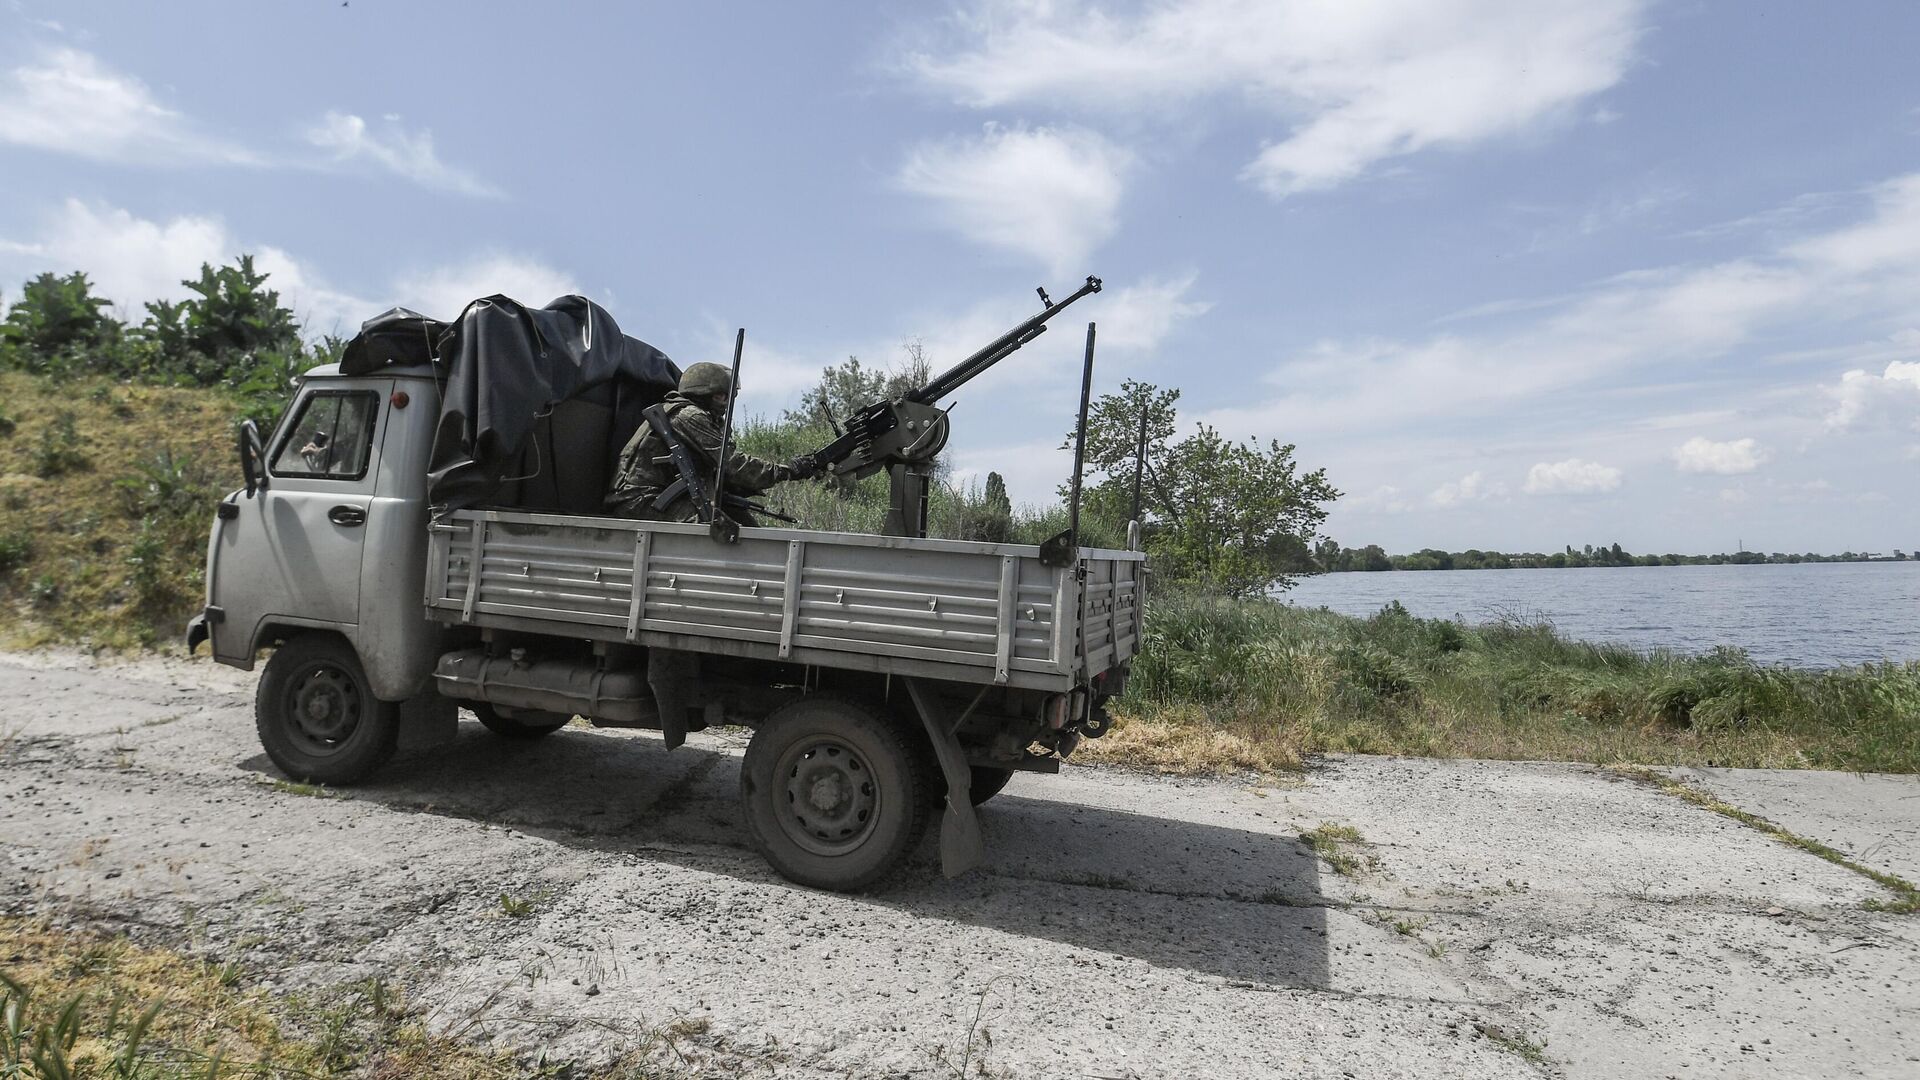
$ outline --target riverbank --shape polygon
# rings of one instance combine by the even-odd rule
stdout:
[[[1148,639],[1117,731],[1081,751],[1092,759],[1184,773],[1296,769],[1304,756],[1332,751],[1593,762],[1920,771],[1920,664],[1868,664],[1814,671],[1760,664],[1726,651],[1700,657],[1569,639],[1522,616],[1475,627],[1391,609],[1360,618],[1269,601],[1213,601],[1162,594],[1149,601]],[[237,400],[220,391],[129,385],[96,378],[64,382],[0,372],[0,611],[0,645],[72,645],[134,652],[173,642],[200,600],[208,507],[235,482],[229,422]],[[1668,602],[1736,611],[1746,637],[1729,622],[1696,627],[1701,640],[1741,640],[1820,617],[1823,636],[1876,628],[1876,642],[1912,632],[1901,600],[1867,611],[1861,602],[1815,613],[1849,572],[1870,569],[1908,579],[1903,568],[1815,567],[1617,569],[1609,575],[1577,574],[1582,582],[1633,580],[1639,574],[1662,575]],[[1819,585],[1732,593],[1723,582],[1687,594],[1721,572],[1823,575]],[[1578,598],[1540,591],[1567,570],[1525,574],[1532,605],[1571,609]],[[1450,574],[1342,575],[1345,579],[1443,582]],[[1621,596],[1612,606],[1653,618],[1644,596]],[[1472,575],[1482,611],[1492,582],[1504,575]],[[1461,611],[1462,602],[1428,611]]]
[[[1240,601],[1162,595],[1151,600],[1147,635],[1115,732],[1083,750],[1090,759],[1180,773],[1289,770],[1314,753],[1347,752],[1439,757],[1920,773],[1920,663],[1883,663],[1813,670],[1757,664],[1735,649],[1698,656],[1568,640],[1546,625],[1507,619],[1480,625],[1414,616],[1395,603],[1365,619],[1266,600]]]

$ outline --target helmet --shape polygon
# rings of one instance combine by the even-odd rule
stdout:
[[[691,364],[681,375],[678,384],[678,389],[681,394],[694,397],[710,397],[731,392],[732,386],[731,373],[721,365],[705,362]]]

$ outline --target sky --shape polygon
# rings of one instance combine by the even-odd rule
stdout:
[[[919,341],[938,370],[1037,310],[1036,285],[1061,296],[1091,273],[1107,283],[1033,345],[956,394],[950,462],[961,481],[1001,471],[1017,501],[1047,501],[1072,467],[1060,446],[1075,407],[1085,322],[1099,323],[1096,394],[1134,378],[1181,390],[1182,419],[1238,439],[1291,443],[1341,491],[1325,531],[1349,547],[1535,550],[1616,542],[1635,552],[1914,550],[1920,541],[1920,4],[1601,0],[1161,0],[1151,3],[979,0],[950,4],[550,4],[360,0],[153,4],[0,0],[0,301],[37,272],[83,270],[131,319],[206,262],[251,252],[312,333],[342,333],[395,304],[443,318],[495,291],[535,304],[578,291],[681,363],[728,359],[734,326],[747,327],[742,403],[772,413],[846,355],[894,365]]]

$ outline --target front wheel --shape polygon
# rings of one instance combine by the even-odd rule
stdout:
[[[878,883],[895,870],[918,845],[928,820],[926,758],[899,728],[865,706],[836,698],[810,697],[778,709],[759,727],[748,745],[741,772],[741,801],[755,847],[780,874],[800,884],[836,891],[858,891]]]
[[[277,649],[267,663],[256,694],[256,727],[264,750],[276,766],[292,780],[339,785],[352,784],[373,772],[393,754],[397,743],[398,707],[375,698],[353,648],[341,638],[325,633],[308,633],[293,638]]]

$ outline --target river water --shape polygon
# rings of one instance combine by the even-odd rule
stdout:
[[[1887,660],[1920,660],[1920,561],[1856,563],[1342,573],[1303,578],[1283,596],[1288,603],[1365,616],[1396,599],[1415,615],[1483,622],[1509,617],[1550,622],[1566,637],[1696,653],[1722,645],[1744,648],[1757,662],[1819,667]]]

